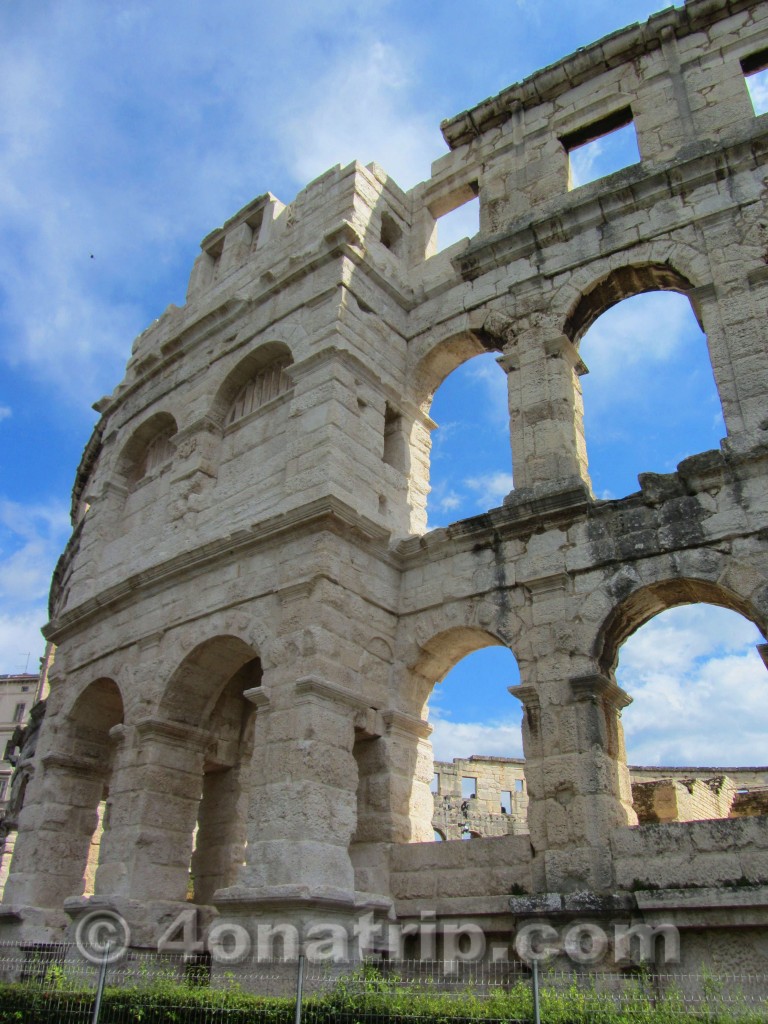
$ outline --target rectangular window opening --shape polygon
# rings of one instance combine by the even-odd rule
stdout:
[[[625,107],[591,124],[563,136],[560,140],[568,155],[569,161],[569,189],[573,189],[606,176],[624,168],[640,162],[641,158],[631,108]]]
[[[768,49],[765,49],[741,60],[741,65],[745,80],[746,87],[756,116],[768,113]]]
[[[396,256],[402,255],[403,241],[403,232],[401,227],[389,213],[383,211],[381,221],[380,242]]]
[[[462,777],[461,784],[461,796],[466,799],[476,797],[477,791],[477,781],[476,777]]]
[[[512,795],[511,791],[501,791],[501,813],[509,815],[512,810]]]
[[[478,233],[480,224],[480,210],[479,185],[477,181],[472,181],[446,196],[430,204],[429,211],[435,221],[435,228],[426,253],[427,258],[443,251],[464,238],[470,238]]]
[[[13,721],[17,723],[21,722],[24,716],[26,705],[25,703],[18,703],[15,708],[13,719]]]
[[[432,780],[430,786],[430,790],[434,795],[438,795],[440,791],[440,777],[438,772],[434,772]]]
[[[405,446],[403,432],[402,417],[390,404],[386,402],[385,415],[383,461],[404,473],[405,470]]]
[[[521,794],[524,790],[524,781],[521,779],[517,779],[515,782],[515,791]]]

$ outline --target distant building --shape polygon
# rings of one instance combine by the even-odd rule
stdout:
[[[6,759],[6,749],[16,730],[27,724],[30,710],[38,698],[39,678],[37,674],[22,673],[16,674],[0,675],[0,755],[4,758],[0,763],[0,818],[5,817],[10,793],[11,778],[14,768],[13,763]]]

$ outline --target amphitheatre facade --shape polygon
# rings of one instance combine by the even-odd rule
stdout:
[[[171,307],[135,341],[123,383],[96,405],[101,416],[77,474],[72,537],[56,571],[46,635],[58,648],[0,918],[4,934],[41,942],[63,937],[94,907],[113,907],[129,921],[136,945],[149,945],[183,907],[237,921],[350,922],[367,912],[389,920],[470,919],[495,935],[538,917],[669,921],[681,929],[683,963],[694,964],[716,947],[721,964],[765,969],[768,958],[768,827],[764,812],[715,820],[637,822],[620,715],[630,699],[613,677],[620,646],[643,622],[672,605],[705,601],[738,611],[765,632],[768,621],[768,359],[768,115],[754,115],[744,76],[768,65],[768,6],[755,0],[690,0],[586,48],[442,124],[449,152],[434,162],[431,178],[406,193],[376,165],[335,167],[286,205],[265,193],[204,239],[183,308]],[[673,474],[641,474],[639,491],[620,500],[599,500],[592,494],[582,420],[580,338],[601,313],[624,297],[659,289],[687,295],[704,331],[728,433],[719,449],[688,457]],[[528,830],[466,843],[433,843],[433,762],[425,706],[434,685],[463,655],[491,643],[511,648],[520,667]],[[432,394],[449,373],[472,355],[491,351],[507,375],[515,488],[499,509],[426,533]],[[635,127],[642,161],[593,183],[569,190],[569,152],[630,121]],[[440,216],[479,196],[480,233],[436,254],[433,241]],[[107,805],[97,852],[92,841],[102,801]],[[92,895],[83,888],[89,857],[95,870]]]

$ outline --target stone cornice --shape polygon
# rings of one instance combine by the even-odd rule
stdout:
[[[731,16],[737,11],[755,5],[755,0],[717,4],[701,0],[689,0],[681,10],[668,9],[655,14],[644,24],[635,23],[580,49],[554,64],[539,70],[524,80],[481,102],[472,108],[442,122],[441,131],[450,149],[456,149],[508,120],[515,109],[534,107],[549,101],[614,68],[628,63],[646,53],[659,49],[664,38],[671,33],[680,38],[700,27]]]
[[[583,187],[581,202],[576,202],[573,193],[566,193],[557,199],[545,215],[518,221],[502,232],[474,241],[453,262],[464,280],[474,280],[493,269],[526,257],[539,250],[546,251],[548,237],[574,236],[609,219],[615,221],[624,211],[629,212],[693,189],[698,185],[721,180],[723,158],[727,161],[732,176],[739,168],[755,165],[754,147],[761,142],[768,148],[768,135],[759,124],[753,131],[725,144],[700,142],[696,153],[687,159],[671,161],[662,165],[642,164],[634,165],[600,180],[598,188]],[[676,229],[705,218],[693,215],[678,223],[669,223],[643,235],[641,240],[649,240],[657,234],[668,235]],[[707,215],[707,217],[730,216],[743,205],[732,199],[727,207]],[[559,274],[573,268],[568,264],[558,264],[555,271]],[[575,253],[573,267],[583,264],[583,254]]]
[[[577,677],[572,677],[569,682],[575,701],[588,701],[593,703],[602,702],[620,710],[632,703],[632,698],[620,687],[608,677],[596,673]]]
[[[159,586],[168,586],[183,576],[193,575],[212,564],[225,563],[286,533],[317,526],[323,519],[355,531],[380,550],[382,557],[391,558],[386,546],[390,536],[387,529],[362,515],[332,494],[275,516],[229,535],[183,552],[120,581],[44,627],[45,638],[58,645],[73,630],[82,628],[85,623],[110,613],[122,602],[135,601],[138,595]]]
[[[41,757],[41,762],[45,769],[53,768],[60,769],[80,775],[100,777],[106,772],[107,766],[101,761],[96,761],[71,754],[59,752],[49,752]]]
[[[210,735],[208,731],[189,724],[162,719],[155,717],[146,717],[136,722],[134,728],[139,737],[159,737],[164,741],[188,743],[192,743],[202,751],[210,739]]]
[[[391,710],[382,713],[382,718],[387,732],[399,732],[414,735],[420,738],[426,739],[431,735],[433,728],[427,721],[407,713]]]

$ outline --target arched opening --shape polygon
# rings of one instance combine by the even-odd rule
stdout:
[[[173,416],[164,412],[153,415],[136,429],[122,451],[118,464],[118,473],[129,492],[135,490],[139,485],[158,476],[170,465],[174,451],[172,439],[177,432],[177,425]]]
[[[744,614],[745,609],[718,588],[686,580],[688,589],[676,590],[670,585],[650,589],[627,604],[622,626],[614,634],[625,638],[617,649],[616,681],[633,697],[633,703],[622,713],[634,806],[640,824],[715,819],[768,813],[768,770],[764,739],[768,728],[768,673],[759,648],[764,640],[757,626]]]
[[[211,409],[211,419],[223,428],[241,422],[282,395],[289,391],[292,383],[286,371],[293,361],[291,352],[287,345],[280,342],[270,342],[260,346],[243,358],[228,375],[218,390]]]
[[[620,498],[638,489],[637,475],[643,472],[670,473],[688,456],[717,447],[726,430],[700,318],[690,299],[694,286],[669,266],[625,267],[599,282],[581,298],[566,322],[565,332],[580,345],[579,352],[590,372],[581,379],[584,407],[584,423],[589,469],[595,495],[604,499]]]
[[[110,784],[114,763],[116,744],[112,730],[123,722],[123,703],[119,689],[111,679],[103,678],[91,683],[78,698],[69,714],[65,728],[68,745],[73,756],[82,762],[84,768],[78,774],[77,784],[71,787],[79,814],[73,817],[73,827],[79,821],[85,838],[80,895],[93,896],[103,837],[110,829]]]
[[[202,643],[189,655],[175,673],[161,706],[162,715],[171,721],[205,730],[207,736],[201,759],[198,738],[191,740],[188,765],[180,765],[180,777],[188,780],[186,796],[192,811],[189,821],[191,854],[188,898],[199,904],[210,904],[217,889],[233,885],[245,860],[250,774],[256,706],[250,699],[261,685],[262,669],[260,658],[248,644],[234,636],[219,636]]]
[[[169,471],[172,467],[175,453],[174,439],[177,432],[177,425],[173,416],[163,412],[151,416],[135,430],[123,449],[117,464],[117,493],[125,495],[112,506],[113,514],[119,516],[119,528],[127,534],[135,529],[146,529],[147,522],[155,522],[166,513],[171,475]]]
[[[226,684],[211,714],[209,727],[211,736],[203,768],[202,790],[197,818],[194,847],[191,860],[192,899],[198,904],[211,904],[215,890],[233,885],[245,860],[249,790],[249,765],[252,757],[255,708],[244,694],[261,685],[261,662],[254,657],[235,672]]]
[[[486,352],[469,358],[450,372],[442,381],[432,397],[429,414],[436,426],[431,435],[430,491],[427,502],[428,527],[433,528],[476,515],[500,505],[513,486],[509,429],[509,414],[506,375],[498,364],[496,353]]]
[[[446,656],[454,655],[450,669],[441,666],[438,657],[433,664],[433,671],[442,672],[442,678],[438,675],[428,701],[434,762],[433,807],[432,828],[448,840],[527,833],[527,797],[522,742],[522,707],[506,690],[520,681],[514,653],[496,639],[479,631],[460,631],[444,639]],[[473,647],[466,654],[459,653],[471,643]]]

